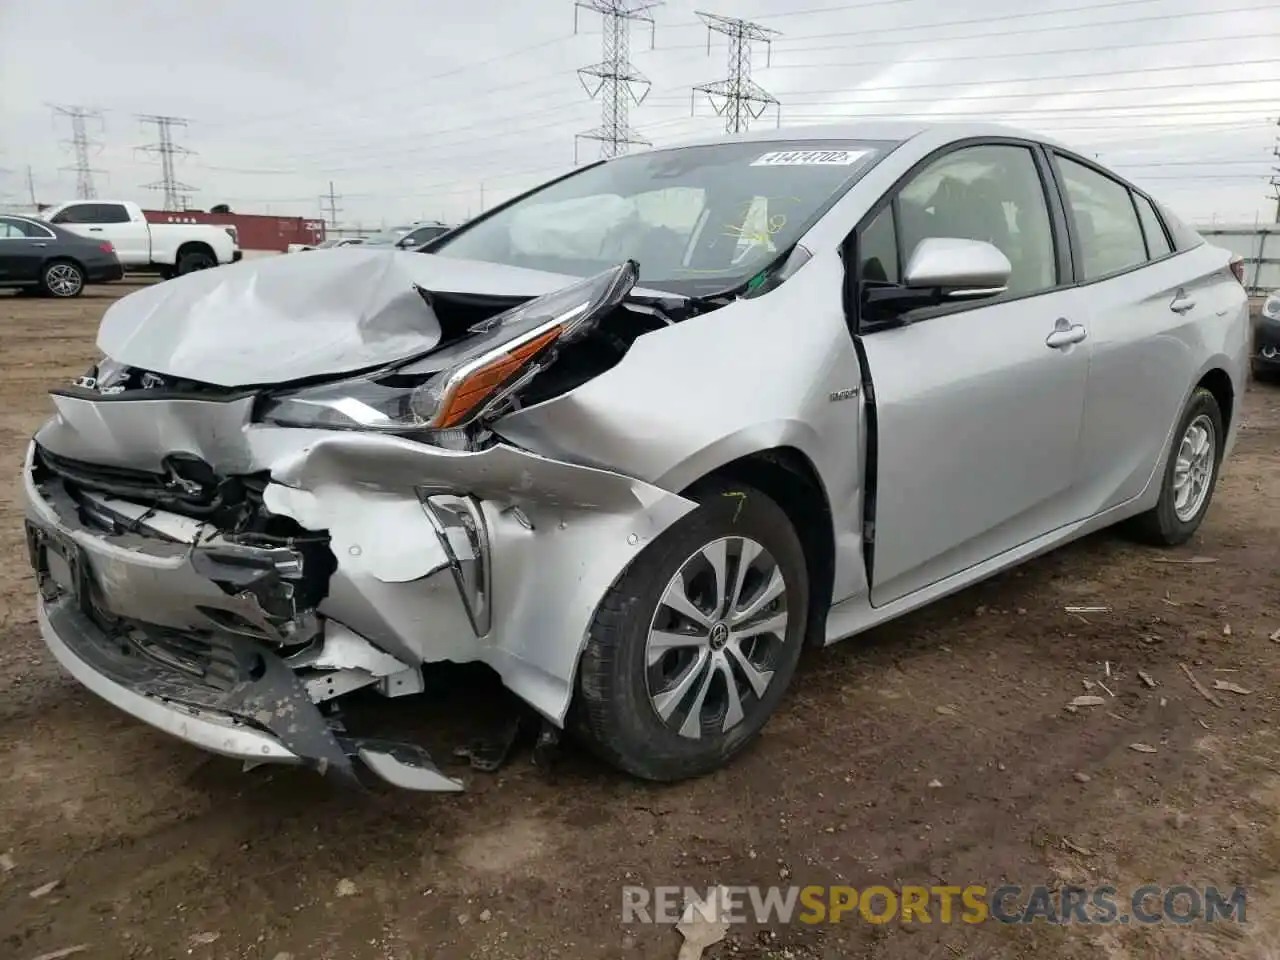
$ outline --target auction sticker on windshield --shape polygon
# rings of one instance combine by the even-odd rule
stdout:
[[[766,153],[752,162],[751,166],[782,165],[835,165],[846,166],[851,165],[867,155],[869,151],[847,150],[808,150],[804,151],[778,151]]]

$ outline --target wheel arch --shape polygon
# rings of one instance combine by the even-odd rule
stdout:
[[[753,452],[718,466],[687,485],[680,494],[697,502],[700,488],[736,482],[755,488],[776,502],[791,522],[803,546],[809,577],[809,619],[806,628],[806,645],[822,646],[825,638],[825,623],[834,588],[835,568],[835,546],[832,513],[828,495],[813,461],[797,447],[783,445]]]
[[[1195,386],[1208,390],[1212,394],[1220,409],[1223,419],[1224,433],[1229,433],[1234,422],[1236,396],[1235,389],[1229,374],[1221,366],[1215,366],[1204,373]],[[1218,442],[1226,442],[1224,437]]]
[[[216,263],[217,259],[216,253],[211,245],[205,241],[199,240],[188,240],[180,244],[175,253],[175,267],[184,255],[192,253],[204,253],[211,257]]]

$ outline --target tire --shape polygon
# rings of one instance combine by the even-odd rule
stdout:
[[[65,260],[58,260],[46,264],[41,274],[41,288],[47,295],[59,298],[71,298],[80,296],[83,291],[85,283],[85,274],[78,264]]]
[[[807,564],[801,542],[784,511],[764,493],[738,484],[709,486],[692,497],[701,505],[655,539],[620,576],[596,610],[580,665],[572,726],[596,754],[627,773],[648,780],[670,782],[704,775],[721,767],[755,738],[782,698],[795,671],[806,631],[809,593]],[[727,632],[728,617],[716,620],[701,614],[707,624],[696,631],[707,639],[695,644],[671,647],[650,667],[647,656],[651,627],[687,630],[695,621],[660,602],[674,590],[690,604],[712,608],[704,589],[716,581],[703,550],[718,553],[723,544],[725,580],[745,601],[746,612],[769,593],[775,597],[744,620],[748,630],[785,612],[785,626],[771,633]],[[762,693],[748,683],[742,659],[769,677]],[[735,584],[743,549],[759,548],[741,584]],[[723,729],[731,714],[730,675],[739,693],[740,719]],[[669,695],[685,678],[690,681],[682,696]],[[773,571],[782,579],[780,590],[769,577]],[[659,703],[670,710],[665,721],[659,711]],[[704,707],[693,721],[697,702]]]
[[[1197,387],[1188,401],[1174,434],[1157,504],[1147,512],[1134,518],[1132,529],[1139,539],[1156,546],[1176,546],[1187,542],[1199,527],[1211,503],[1221,463],[1225,440],[1225,430],[1221,410],[1213,394],[1203,387]],[[1186,503],[1179,505],[1180,477],[1179,460],[1188,459],[1196,472],[1192,478],[1192,495]],[[1193,425],[1202,430],[1207,429],[1211,435],[1202,439],[1209,448],[1199,456],[1191,433]],[[1194,482],[1196,475],[1204,485],[1202,493],[1197,493],[1198,487]]]
[[[195,271],[207,269],[217,266],[216,260],[209,254],[203,251],[193,251],[182,254],[179,258],[176,273],[181,276]]]

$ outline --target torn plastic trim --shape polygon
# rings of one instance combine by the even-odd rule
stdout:
[[[476,636],[483,638],[491,631],[492,619],[489,580],[490,570],[489,539],[483,511],[474,497],[456,495],[449,492],[433,492],[429,487],[418,490],[424,508],[444,551]]]
[[[579,657],[598,604],[618,576],[654,537],[696,507],[693,501],[625,475],[547,458],[502,443],[478,452],[456,453],[393,436],[279,429],[252,431],[253,444],[277,451],[263,501],[273,513],[287,515],[308,529],[328,529],[337,566],[319,609],[407,663],[480,660],[495,668],[507,687],[558,726],[568,709]],[[436,503],[472,516],[477,509],[488,546],[483,578],[472,579],[458,551],[473,547],[469,533],[439,536],[420,497],[425,485],[431,497],[460,498]],[[489,630],[472,618],[482,583],[488,588]],[[408,541],[416,548],[393,563],[398,544]],[[450,548],[463,568],[460,584],[450,557]],[[425,534],[414,534],[414,513]]]

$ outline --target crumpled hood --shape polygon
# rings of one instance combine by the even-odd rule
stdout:
[[[105,356],[127,365],[166,375],[227,387],[276,383],[354,371],[428,352],[441,341],[438,319],[413,286],[437,292],[528,298],[550,293],[575,281],[577,277],[427,254],[347,247],[268,257],[194,273],[139,290],[117,301],[104,314],[96,343]]]

